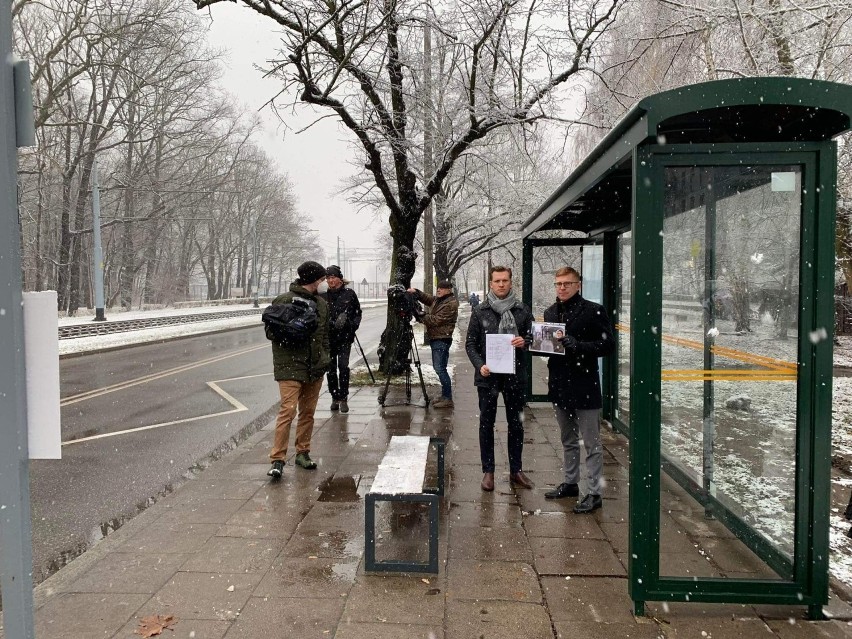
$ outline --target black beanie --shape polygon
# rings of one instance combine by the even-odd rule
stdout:
[[[343,275],[341,270],[339,266],[335,265],[331,265],[326,268],[326,277],[335,277],[343,279]]]
[[[437,288],[448,289],[452,291],[453,287],[452,283],[448,280],[442,280],[437,283]]]
[[[326,277],[326,270],[322,265],[314,261],[306,261],[297,267],[297,273],[299,277],[299,282],[301,285],[310,284]]]

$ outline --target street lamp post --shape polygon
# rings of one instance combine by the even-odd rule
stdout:
[[[259,287],[259,283],[257,280],[257,275],[258,271],[257,266],[258,244],[258,238],[257,227],[258,217],[255,217],[253,228],[253,245],[252,268],[252,275],[251,279],[253,298],[253,308],[259,308],[258,291]]]

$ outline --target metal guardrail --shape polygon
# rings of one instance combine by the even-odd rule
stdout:
[[[94,322],[89,324],[65,326],[59,327],[59,339],[68,339],[111,334],[167,326],[195,323],[199,322],[252,315],[260,315],[264,309],[256,308],[198,314],[169,316],[100,322]]]

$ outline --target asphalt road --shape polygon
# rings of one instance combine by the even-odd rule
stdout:
[[[63,458],[59,460],[35,460],[30,465],[34,582],[40,582],[171,489],[177,483],[216,454],[235,436],[264,426],[277,412],[278,392],[271,373],[271,357],[269,343],[260,328],[248,328],[64,359],[61,363],[61,383]],[[366,308],[358,336],[372,364],[385,319],[386,307]],[[359,364],[361,358],[353,353],[352,367]],[[319,402],[329,401],[325,394]]]

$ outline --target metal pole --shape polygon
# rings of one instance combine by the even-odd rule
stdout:
[[[257,272],[258,274],[257,265],[258,242],[257,223],[257,218],[255,218],[253,228],[253,240],[252,271],[251,285],[252,283],[253,305],[254,308],[259,308],[258,293],[258,289]]]
[[[17,142],[26,138],[24,131],[17,132],[16,122],[15,79],[13,75],[11,0],[4,0],[0,6],[0,279],[4,284],[0,289],[0,372],[0,507],[0,591],[2,595],[4,631],[6,637],[17,639],[33,639],[32,560],[26,408],[24,333],[21,278],[20,231],[16,200]],[[24,89],[23,83],[29,78],[18,77],[18,90]]]
[[[337,236],[337,265],[341,265],[340,242],[340,238],[341,237]]]
[[[94,252],[93,250],[95,297],[95,309],[96,313],[93,321],[105,321],[104,282],[103,276],[104,266],[102,248],[100,221],[100,205],[97,158],[95,153],[92,164],[92,199]]]

